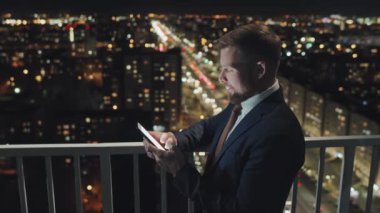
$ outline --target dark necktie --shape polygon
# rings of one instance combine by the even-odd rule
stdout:
[[[242,108],[240,104],[236,104],[233,109],[230,116],[228,121],[219,139],[215,152],[214,151],[213,161],[216,160],[216,159],[220,153],[221,150],[228,135],[228,134],[234,125],[240,113]]]

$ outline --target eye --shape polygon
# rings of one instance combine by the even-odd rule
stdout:
[[[235,68],[231,67],[227,67],[226,70],[226,72],[230,73],[233,72],[237,71]]]
[[[225,67],[219,66],[218,68],[220,72],[227,72],[227,68]]]
[[[230,73],[236,71],[236,69],[232,67],[222,67],[222,66],[219,68],[221,72],[228,73]]]

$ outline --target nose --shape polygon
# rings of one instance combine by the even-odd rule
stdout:
[[[219,77],[218,79],[220,83],[225,84],[223,83],[227,82],[227,79],[224,71],[223,68],[220,72]]]

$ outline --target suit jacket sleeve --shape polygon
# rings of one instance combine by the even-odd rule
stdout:
[[[205,120],[199,122],[180,132],[175,133],[178,143],[179,148],[184,151],[194,151],[199,148],[204,147],[210,144],[214,135],[215,129],[216,131],[216,126],[220,123],[224,116],[228,116],[233,106],[229,104],[222,112],[217,115]]]

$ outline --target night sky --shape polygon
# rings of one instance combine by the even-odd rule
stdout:
[[[130,0],[105,0],[101,1],[97,0],[94,1],[88,0],[1,0],[0,12],[86,12],[103,12],[112,13],[135,12],[169,12],[176,13],[191,12],[214,13],[238,13],[242,14],[259,13],[263,14],[282,13],[331,13],[367,15],[380,15],[380,0],[284,0],[226,0]]]

